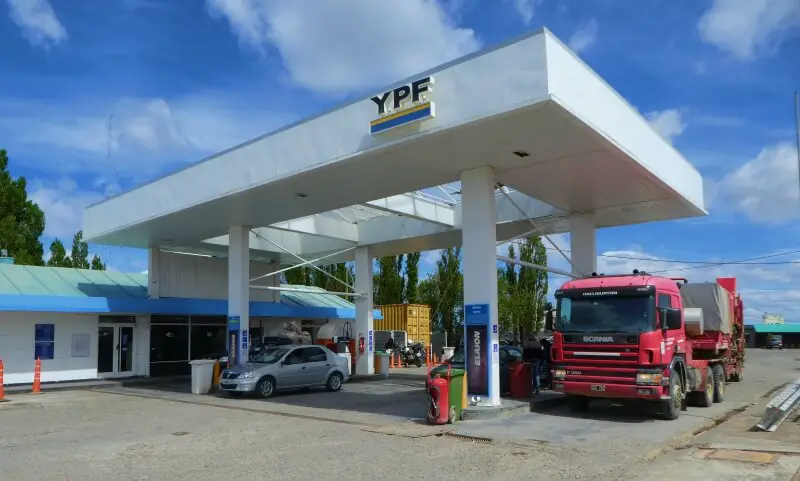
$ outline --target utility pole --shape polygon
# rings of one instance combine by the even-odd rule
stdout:
[[[796,127],[796,144],[797,152],[798,174],[798,189],[800,189],[800,92],[795,90],[794,95],[794,100]],[[800,194],[799,197],[800,200]]]

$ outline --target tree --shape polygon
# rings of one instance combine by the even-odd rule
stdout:
[[[70,257],[73,268],[88,269],[90,268],[88,244],[83,241],[82,230],[79,230],[73,237],[72,248]]]
[[[340,292],[352,292],[352,289],[344,285],[342,282],[352,286],[354,282],[354,271],[352,263],[339,263],[334,264],[319,266],[319,269],[306,265],[293,268],[281,274],[281,282],[285,284],[305,286],[310,286],[319,287],[329,291]],[[333,279],[330,275],[341,281],[339,282]],[[328,274],[321,272],[320,269]]]
[[[51,267],[72,267],[71,261],[70,257],[66,255],[66,251],[62,242],[57,238],[52,241],[49,248],[50,256],[46,264]]]
[[[414,304],[418,303],[419,282],[418,267],[421,255],[418,251],[415,253],[408,253],[405,257],[405,269],[406,273],[405,290],[405,301],[410,304]]]
[[[6,250],[8,255],[15,259],[15,263],[25,265],[43,265],[43,246],[39,239],[44,231],[45,223],[45,215],[36,203],[29,199],[27,193],[27,183],[24,177],[13,179],[8,169],[9,160],[5,149],[0,149],[0,249]]]
[[[380,305],[399,304],[403,302],[404,280],[402,273],[403,255],[398,256],[386,256],[378,258],[377,262],[378,270],[375,276],[374,283],[374,305]]]
[[[463,276],[461,272],[460,248],[443,249],[435,271],[419,284],[419,296],[421,303],[431,305],[431,313],[432,327],[437,330],[444,331],[447,335],[448,342],[452,344],[457,337],[462,332],[464,311],[463,286]]]
[[[90,268],[92,269],[90,270],[98,270],[102,271],[106,270],[106,265],[99,256],[95,254],[92,259]]]
[[[71,255],[67,257],[65,248],[61,240],[57,238],[52,241],[49,248],[50,256],[47,262],[47,266],[54,267],[71,267],[83,269],[100,270],[106,270],[106,265],[96,253],[92,258],[90,263],[87,259],[89,250],[88,245],[82,238],[82,231],[79,231],[74,235]]]

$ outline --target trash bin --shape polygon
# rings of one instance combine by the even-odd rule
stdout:
[[[532,366],[530,363],[516,362],[511,366],[510,371],[509,389],[511,398],[518,399],[529,399],[532,395]]]
[[[383,376],[384,378],[388,378],[389,374],[389,366],[390,354],[385,352],[375,352],[374,363],[375,374]]]
[[[212,384],[214,364],[218,361],[215,360],[195,360],[188,362],[191,366],[191,390],[193,394],[209,394]]]
[[[465,370],[451,368],[449,364],[446,364],[448,368],[444,376],[438,374],[428,382],[427,388],[429,400],[428,417],[429,424],[438,424],[453,423],[462,419],[464,403],[464,390]],[[430,370],[428,375],[430,378]]]

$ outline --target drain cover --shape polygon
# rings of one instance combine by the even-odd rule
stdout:
[[[733,461],[760,464],[773,464],[777,461],[778,457],[776,454],[756,451],[732,450],[722,449],[717,450],[713,450],[703,458],[711,460],[728,461]]]

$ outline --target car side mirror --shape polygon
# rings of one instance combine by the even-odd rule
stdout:
[[[676,330],[682,328],[681,310],[664,307],[662,308],[658,308],[659,313],[661,330],[665,332],[668,330]]]

